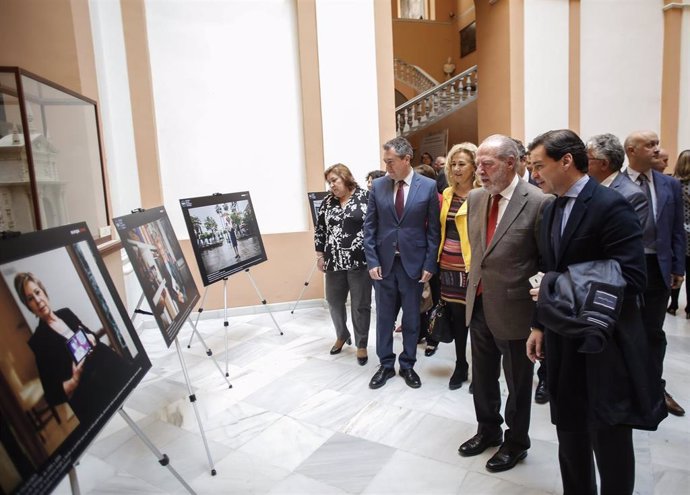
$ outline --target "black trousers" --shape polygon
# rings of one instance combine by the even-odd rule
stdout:
[[[595,475],[593,453],[596,455],[596,461],[601,482],[601,495],[628,495],[633,493],[635,476],[635,467],[634,452],[631,427],[623,426],[615,426],[591,431],[566,432],[561,430],[557,430],[559,445],[559,459],[564,495],[597,495],[596,479]]]
[[[503,419],[500,413],[501,399],[499,382],[501,361],[503,362],[503,368],[508,389],[508,397],[505,408],[505,421],[508,428],[504,436],[504,444],[516,450],[526,450],[531,446],[528,432],[530,423],[533,364],[526,356],[526,339],[504,340],[495,338],[488,327],[485,318],[481,295],[475,302],[470,327],[472,358],[472,371],[473,397],[479,433],[492,438],[500,437]]]
[[[469,370],[469,365],[466,356],[466,350],[468,335],[468,328],[465,321],[466,315],[466,305],[461,303],[446,302],[447,306],[450,310],[456,356],[456,369],[463,373],[467,377]]]
[[[646,254],[647,270],[647,286],[644,292],[644,303],[641,309],[641,313],[643,324],[647,333],[650,351],[654,363],[655,371],[659,377],[663,377],[663,363],[667,343],[663,326],[666,314],[666,306],[669,298],[670,290],[661,273],[656,255]]]
[[[679,288],[671,290],[671,298],[669,308],[677,310],[679,307],[679,297],[681,289],[679,286]],[[685,285],[686,305],[685,312],[690,314],[690,285],[686,279]],[[690,270],[690,256],[685,255],[685,271],[686,277]]]

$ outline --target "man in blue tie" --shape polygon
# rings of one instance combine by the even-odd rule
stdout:
[[[671,289],[680,287],[684,279],[685,237],[682,193],[679,181],[656,171],[653,167],[659,156],[659,137],[652,131],[640,131],[630,134],[626,139],[624,145],[629,164],[626,173],[635,184],[647,195],[650,206],[650,212],[643,228],[643,238],[647,270],[647,284],[644,294],[644,304],[642,308],[642,317],[649,340],[650,349],[655,359],[658,374],[664,388],[665,401],[669,412],[677,416],[683,416],[685,411],[665,390],[665,382],[662,378],[666,343],[666,339],[663,327],[666,314],[666,309]]]
[[[406,139],[400,137],[388,141],[383,147],[383,159],[388,174],[373,181],[364,226],[364,247],[370,275],[373,280],[376,293],[376,324],[377,338],[376,343],[380,366],[369,383],[371,389],[381,388],[395,373],[394,367],[396,356],[393,350],[393,329],[399,300],[402,306],[403,350],[399,357],[400,374],[409,387],[420,388],[421,380],[413,368],[416,361],[416,349],[420,328],[419,313],[423,283],[428,281],[436,270],[436,257],[440,240],[439,201],[435,182],[414,172],[411,163],[413,152],[411,145]]]

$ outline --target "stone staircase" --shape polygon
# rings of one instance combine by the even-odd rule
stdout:
[[[401,63],[400,67],[404,70],[397,71],[400,61],[396,60],[396,78],[422,92],[413,98],[396,108],[396,130],[398,136],[406,136],[423,129],[444,117],[476,100],[477,96],[478,75],[476,65],[440,84],[429,86],[433,79],[417,67]],[[415,68],[419,72],[415,75],[410,68]],[[414,86],[410,81],[415,82]]]

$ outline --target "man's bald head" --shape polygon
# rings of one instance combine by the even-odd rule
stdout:
[[[652,167],[659,154],[659,140],[658,135],[653,131],[645,130],[631,133],[625,140],[624,146],[630,168],[638,172],[646,172]]]

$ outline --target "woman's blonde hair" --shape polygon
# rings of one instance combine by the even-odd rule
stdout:
[[[27,283],[33,282],[43,291],[46,296],[48,296],[47,291],[41,280],[36,277],[33,273],[29,272],[21,272],[16,275],[15,274],[14,283],[15,290],[21,302],[28,308],[28,300],[25,293],[24,288]]]
[[[476,156],[477,146],[470,142],[465,142],[454,145],[447,154],[446,161],[444,168],[447,180],[450,187],[455,187],[455,180],[452,173],[452,167],[451,165],[452,157],[462,152],[466,153],[470,158],[471,164],[473,168],[473,175],[476,170]],[[473,182],[473,187],[478,187],[476,178]]]

